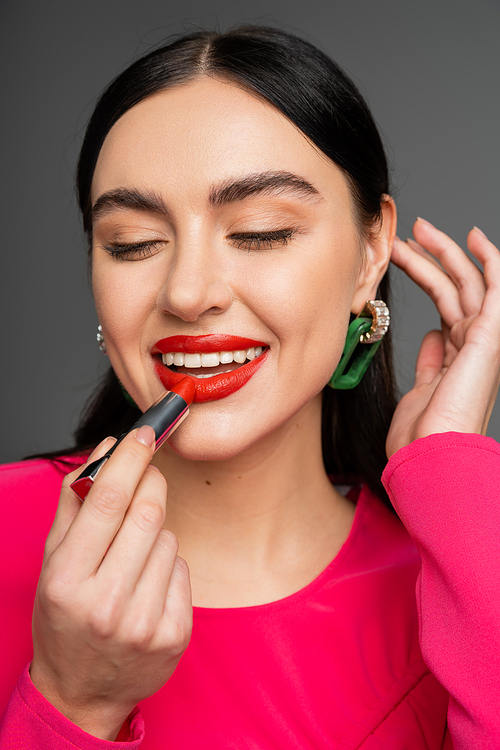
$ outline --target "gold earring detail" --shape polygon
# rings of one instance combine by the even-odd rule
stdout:
[[[382,300],[367,301],[358,318],[372,316],[372,322],[369,330],[365,333],[361,334],[359,342],[363,344],[372,344],[381,340],[389,328],[390,322],[390,314],[387,306]]]

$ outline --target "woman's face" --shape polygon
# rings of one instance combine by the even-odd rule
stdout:
[[[298,417],[318,416],[319,394],[331,376],[342,352],[350,311],[359,312],[365,300],[372,297],[387,258],[360,240],[351,195],[343,173],[276,109],[234,84],[207,77],[155,94],[126,112],[110,131],[100,153],[92,185],[93,222],[93,290],[110,360],[121,381],[143,411],[184,373],[189,373],[199,385],[190,417],[169,440],[174,450],[190,459],[230,458],[277,429],[288,430]]]

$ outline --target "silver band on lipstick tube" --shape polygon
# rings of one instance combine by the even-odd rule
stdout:
[[[83,501],[91,488],[100,470],[126,435],[133,430],[145,425],[151,426],[155,433],[155,452],[180,424],[189,413],[189,406],[179,394],[168,392],[160,397],[136,422],[128,432],[123,434],[105,455],[87,466],[70,486],[78,497]]]

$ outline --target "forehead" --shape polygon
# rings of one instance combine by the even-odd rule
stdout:
[[[341,170],[310,142],[302,132],[273,106],[250,92],[232,83],[203,76],[195,81],[156,93],[127,111],[115,124],[106,138],[98,158],[92,186],[92,202],[103,192],[119,187],[154,188],[159,190],[170,185],[181,191],[186,188],[193,199],[205,197],[212,186],[241,175],[283,171],[295,174],[314,185],[323,197],[350,199],[347,182]]]

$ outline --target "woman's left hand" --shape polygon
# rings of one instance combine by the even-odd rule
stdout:
[[[430,295],[441,317],[442,325],[441,331],[431,331],[424,338],[417,360],[414,386],[401,400],[395,412],[387,438],[386,449],[388,458],[400,448],[418,438],[449,431],[485,434],[500,383],[500,252],[477,227],[468,234],[467,247],[482,266],[482,272],[456,243],[428,222],[418,218],[413,230],[416,241],[395,239],[392,261]]]

